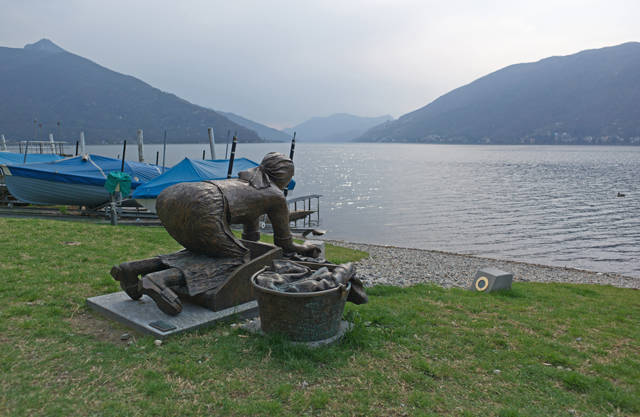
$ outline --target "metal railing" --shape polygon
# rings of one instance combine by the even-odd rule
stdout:
[[[300,204],[302,205],[302,210],[311,211],[308,215],[300,219],[292,221],[295,228],[299,227],[298,222],[302,221],[302,227],[318,226],[320,223],[320,199],[321,195],[317,194],[308,195],[287,199],[287,204],[288,202],[290,212],[297,212]],[[293,211],[291,209],[293,205]]]
[[[19,142],[18,143],[18,153],[41,153],[39,154],[48,153],[54,153],[60,155],[65,155],[64,146],[67,142],[65,141],[48,141],[24,140]]]

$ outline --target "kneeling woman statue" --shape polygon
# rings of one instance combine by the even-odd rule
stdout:
[[[272,223],[275,245],[282,247],[285,253],[296,253],[306,256],[316,256],[320,253],[317,247],[307,244],[300,245],[293,242],[289,226],[289,215],[288,206],[283,191],[294,176],[294,163],[283,154],[273,152],[266,155],[259,166],[239,173],[239,178],[219,181],[208,181],[176,184],[166,189],[158,196],[156,206],[158,215],[164,226],[171,236],[191,252],[217,257],[241,257],[249,252],[231,232],[229,224],[243,224],[242,239],[254,241],[259,240],[259,217],[265,213]]]
[[[299,254],[304,256],[317,257],[321,249],[311,244],[297,244],[293,240],[289,225],[289,210],[283,191],[293,177],[294,163],[282,153],[268,153],[259,166],[239,173],[239,178],[233,179],[175,184],[161,192],[156,201],[157,214],[169,234],[188,250],[138,261],[126,262],[112,268],[111,274],[131,298],[138,299],[144,294],[149,295],[163,311],[169,314],[177,314],[183,309],[178,296],[171,288],[184,287],[191,297],[217,286],[223,276],[250,258],[249,250],[231,233],[230,224],[243,224],[243,240],[259,241],[259,217],[266,213],[272,223],[275,244],[283,249],[285,255]]]

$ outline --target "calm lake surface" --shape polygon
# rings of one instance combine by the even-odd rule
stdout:
[[[321,195],[321,227],[328,231],[327,238],[348,241],[440,250],[537,263],[619,273],[640,277],[640,147],[486,146],[383,144],[308,144],[297,142],[295,157],[297,186],[293,196],[316,193]],[[173,165],[185,157],[201,158],[205,148],[209,157],[208,144],[167,145],[166,165]],[[275,144],[238,144],[237,156],[259,161],[269,151],[289,152],[289,143]],[[89,146],[89,152],[115,157],[121,154],[121,146]],[[148,162],[155,162],[157,150],[162,164],[162,145],[145,145],[145,157]],[[129,146],[126,159],[137,159],[137,147]],[[216,145],[218,158],[224,156],[225,145]],[[625,193],[625,198],[617,197],[618,192]]]

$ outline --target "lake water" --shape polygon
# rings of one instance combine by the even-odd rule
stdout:
[[[321,194],[321,228],[328,230],[327,237],[332,239],[440,250],[552,265],[573,267],[640,277],[640,147],[484,146],[385,144],[307,144],[298,141],[295,156],[297,186],[293,196],[315,193]],[[238,144],[237,156],[260,161],[265,152],[276,151],[288,154],[289,143],[275,144]],[[167,165],[175,164],[185,156],[200,158],[209,144],[167,145]],[[114,157],[121,153],[120,146],[90,146],[91,152]],[[152,163],[163,145],[145,145],[145,158]],[[137,148],[130,146],[127,152],[128,159],[137,158]],[[224,156],[225,145],[216,145],[218,157]],[[624,193],[626,197],[617,197],[618,192]]]

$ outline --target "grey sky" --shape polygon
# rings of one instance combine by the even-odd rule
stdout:
[[[0,0],[0,46],[20,47],[46,37],[68,50],[114,70],[135,76],[159,88],[206,107],[232,112],[275,127],[291,126],[312,117],[344,112],[365,116],[391,114],[395,117],[420,107],[450,90],[507,65],[632,41],[640,41],[640,0],[510,1],[437,0],[248,1],[72,0],[66,1]]]

